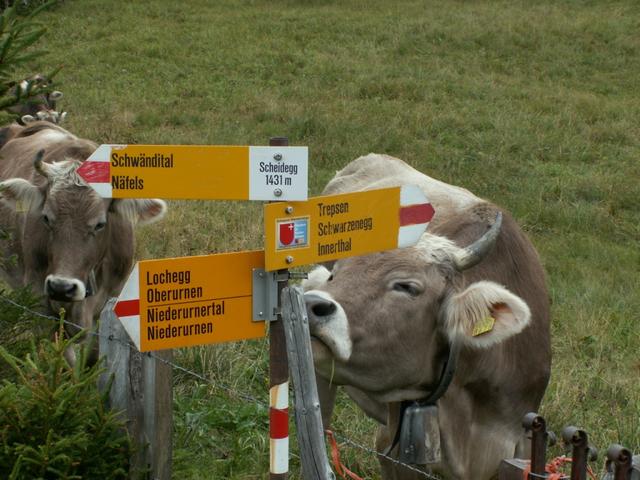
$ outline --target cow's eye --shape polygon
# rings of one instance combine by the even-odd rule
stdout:
[[[412,282],[395,282],[393,285],[393,290],[407,294],[411,296],[415,296],[420,295],[421,291],[420,287],[416,284]]]
[[[328,277],[327,282],[329,282],[333,280],[333,274],[332,274]]]
[[[95,226],[93,230],[97,232],[100,231],[104,229],[106,225],[106,222],[98,222]]]
[[[51,221],[48,215],[47,214],[43,214],[41,218],[43,222],[47,227],[51,227]]]

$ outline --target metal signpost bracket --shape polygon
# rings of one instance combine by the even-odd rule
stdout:
[[[253,321],[275,321],[279,312],[278,301],[278,281],[281,279],[277,272],[267,272],[263,269],[259,268],[252,269],[252,317]]]

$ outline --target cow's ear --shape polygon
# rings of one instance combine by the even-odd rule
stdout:
[[[444,317],[444,326],[451,341],[456,340],[473,347],[486,348],[502,341],[520,332],[530,321],[531,315],[529,307],[522,299],[496,283],[488,281],[481,281],[472,284],[463,291],[451,296],[445,304]]]
[[[302,286],[305,291],[313,290],[317,289],[326,283],[331,276],[331,272],[323,265],[319,265],[309,272],[307,278],[302,281]]]
[[[114,199],[110,208],[115,212],[130,220],[135,223],[144,224],[151,223],[159,220],[165,215],[167,208],[166,204],[163,200],[157,199]]]
[[[40,189],[24,179],[18,178],[13,178],[0,183],[0,202],[18,213],[23,213],[40,208],[44,199],[44,197]]]

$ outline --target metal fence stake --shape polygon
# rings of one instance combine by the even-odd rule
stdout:
[[[531,463],[531,474],[538,475],[545,475],[546,449],[548,436],[546,428],[546,422],[544,418],[536,413],[529,413],[524,417],[523,424],[524,428],[532,432]]]
[[[607,452],[607,460],[613,464],[614,475],[613,480],[630,480],[632,473],[632,453],[623,446],[616,444],[610,446]]]
[[[590,459],[595,461],[596,452],[589,447],[588,438],[586,432],[577,428],[572,426],[568,426],[563,429],[562,433],[562,437],[565,443],[572,445],[572,460],[570,480],[587,480],[587,463]]]

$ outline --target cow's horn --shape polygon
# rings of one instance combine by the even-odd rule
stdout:
[[[43,163],[43,159],[45,151],[43,148],[36,153],[34,160],[34,167],[37,172],[41,175],[46,178],[50,178],[50,173],[47,164]]]
[[[500,232],[502,221],[502,213],[498,211],[495,221],[489,230],[480,238],[473,243],[456,254],[454,258],[454,265],[458,271],[462,271],[477,265],[483,259],[493,246]]]

